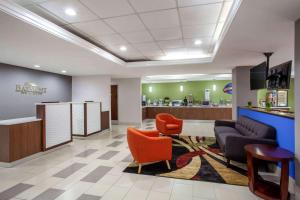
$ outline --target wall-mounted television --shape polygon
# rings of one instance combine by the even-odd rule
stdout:
[[[266,81],[268,69],[267,64],[267,62],[264,62],[250,69],[250,89],[253,90],[263,89],[266,88]]]
[[[290,87],[291,70],[292,66],[292,61],[288,61],[288,62],[278,65],[269,69],[268,80],[268,88],[269,90],[282,89],[289,89]]]

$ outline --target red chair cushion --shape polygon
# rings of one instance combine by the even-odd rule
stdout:
[[[172,130],[180,128],[179,127],[179,125],[175,124],[168,124],[166,125],[167,129]]]

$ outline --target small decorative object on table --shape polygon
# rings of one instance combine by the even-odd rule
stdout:
[[[249,188],[253,193],[262,198],[266,200],[276,200],[274,199],[283,200],[288,200],[289,196],[288,188],[289,176],[289,161],[293,160],[294,154],[289,151],[275,146],[260,144],[250,144],[245,146],[245,148],[247,155],[248,176],[249,182]],[[274,162],[281,162],[281,174],[280,185],[264,180],[258,175],[258,164],[259,160]]]
[[[270,102],[266,102],[266,111],[268,111],[268,112],[272,110],[271,105],[271,103]]]
[[[247,106],[248,104],[248,108],[252,108],[252,102],[250,101],[248,101]]]

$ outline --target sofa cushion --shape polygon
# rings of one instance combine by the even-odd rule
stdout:
[[[240,134],[232,132],[222,132],[224,133],[220,133],[216,135],[218,138],[218,142],[222,151],[226,150],[225,149],[226,143],[226,138],[229,136],[238,136],[242,137]]]
[[[262,138],[271,139],[275,139],[276,137],[276,130],[272,127],[257,121],[250,118],[244,116],[240,116],[237,122],[236,123],[235,127],[240,133],[241,134],[245,136],[252,137]]]
[[[166,125],[167,129],[172,130],[180,128],[179,127],[179,125],[175,124],[168,124]]]
[[[214,129],[215,133],[234,133],[239,134],[239,132],[234,128],[226,126],[216,126]]]

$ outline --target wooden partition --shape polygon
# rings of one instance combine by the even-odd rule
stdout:
[[[0,162],[5,162],[9,163],[30,156],[34,154],[42,151],[42,122],[40,119],[32,118],[21,118],[19,119],[9,120],[5,120],[0,122]]]

